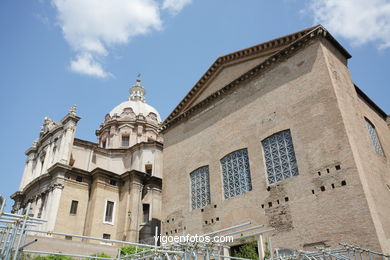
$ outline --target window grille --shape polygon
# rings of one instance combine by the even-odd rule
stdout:
[[[290,130],[286,130],[275,134],[263,140],[262,143],[264,152],[265,162],[268,179],[269,184],[275,183],[286,179],[295,176],[299,175],[293,144]]]
[[[377,153],[383,156],[384,154],[382,147],[380,143],[378,135],[374,125],[367,119],[365,119],[367,128],[372,142],[375,150]]]
[[[191,184],[191,191],[192,209],[200,208],[210,204],[210,196],[209,173],[209,168],[208,166],[204,166],[197,169],[190,174]]]
[[[247,149],[242,149],[231,153],[227,155],[221,159],[222,173],[223,177],[224,195],[225,199],[237,196],[238,195],[252,190],[249,162]]]

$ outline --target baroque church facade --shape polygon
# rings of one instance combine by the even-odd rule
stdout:
[[[273,247],[310,250],[316,247],[338,247],[341,242],[358,245],[382,252],[390,252],[390,210],[388,203],[390,196],[390,118],[353,83],[347,64],[350,55],[325,28],[319,25],[220,57],[216,60],[166,119],[162,122],[157,111],[145,103],[144,90],[139,81],[131,88],[129,100],[119,105],[106,115],[104,122],[96,132],[98,144],[74,138],[78,119],[74,108],[58,123],[46,118],[39,139],[26,153],[27,161],[20,188],[12,197],[15,201],[14,210],[25,207],[31,202],[32,214],[49,220],[45,229],[62,232],[133,241],[144,241],[152,236],[154,228],[161,224],[162,235],[204,234],[249,221],[254,225],[263,225],[274,230],[271,234]]]
[[[15,201],[13,210],[25,209],[30,202],[30,214],[35,217],[39,217],[49,221],[39,228],[44,230],[111,239],[148,242],[153,238],[156,226],[160,227],[162,174],[162,148],[163,138],[157,130],[161,123],[160,115],[156,110],[145,102],[145,91],[138,78],[136,84],[131,87],[129,100],[121,103],[105,116],[104,121],[96,132],[98,143],[91,142],[75,138],[77,123],[80,119],[76,114],[76,107],[72,107],[67,115],[58,123],[46,117],[38,139],[26,152],[27,160],[19,190],[11,196]]]

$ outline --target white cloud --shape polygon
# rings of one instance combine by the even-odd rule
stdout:
[[[351,41],[352,45],[361,45],[369,42],[373,42],[377,43],[379,48],[381,49],[390,47],[390,0],[313,0],[309,5],[308,10],[313,14],[315,23],[322,23],[332,34],[339,35]]]
[[[71,61],[70,65],[70,69],[75,72],[82,74],[99,77],[100,78],[105,78],[111,75],[110,73],[105,72],[101,65],[102,64],[100,64],[94,60],[93,56],[89,53],[85,53],[77,55],[75,59]]]
[[[154,30],[160,30],[162,25],[160,14],[160,8],[156,0],[52,0],[52,4],[56,8],[58,22],[65,39],[76,53],[76,58],[71,62],[70,66],[71,70],[80,73],[104,78],[111,74],[106,72],[97,60],[109,54],[109,47],[119,44],[127,44],[132,37],[146,34]]]
[[[164,9],[168,9],[171,13],[176,14],[180,12],[184,7],[185,6],[191,3],[192,0],[164,0],[162,7]]]

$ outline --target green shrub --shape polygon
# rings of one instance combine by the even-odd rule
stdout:
[[[122,256],[129,255],[141,252],[147,250],[151,249],[149,248],[141,248],[133,246],[122,246],[121,249],[121,254]]]
[[[53,255],[50,255],[46,256],[38,256],[33,258],[33,260],[73,260],[73,258],[66,256]]]
[[[233,251],[232,254],[233,257],[245,258],[252,259],[258,259],[259,257],[257,251],[257,242],[255,241],[254,241],[244,244],[238,248],[238,250]]]
[[[112,257],[108,255],[103,252],[99,253],[91,255],[92,256],[102,257],[106,258],[110,258]],[[94,258],[89,258],[92,259]]]

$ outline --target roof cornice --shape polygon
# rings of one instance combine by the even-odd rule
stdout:
[[[210,69],[204,75],[179,104],[163,123],[163,124],[159,131],[163,132],[173,125],[185,118],[191,115],[207,104],[225,95],[233,89],[252,78],[262,74],[272,68],[277,64],[290,57],[316,39],[325,38],[335,45],[340,52],[348,59],[352,57],[322,25],[319,25],[314,27],[264,43],[230,54],[220,57],[210,68],[211,68],[217,63],[222,63],[230,58],[239,57],[239,55],[253,53],[249,50],[252,48],[256,48],[260,51],[267,46],[272,46],[275,44],[283,42],[286,39],[294,39],[293,41],[275,53],[270,56],[261,63],[240,76],[219,90],[210,95],[206,98],[195,105],[189,108],[180,114],[182,107],[189,102],[192,97],[206,81],[205,76],[210,78],[211,74]]]

